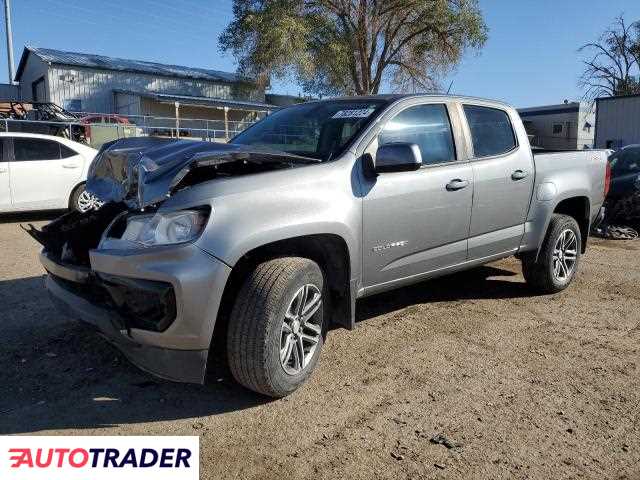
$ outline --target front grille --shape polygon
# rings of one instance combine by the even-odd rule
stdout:
[[[132,279],[123,277],[101,274],[93,275],[88,283],[78,283],[67,280],[50,273],[53,280],[66,290],[78,296],[99,307],[112,310],[118,314],[127,329],[132,328],[161,332],[165,330],[172,324],[176,317],[176,304],[175,293],[172,285],[165,282]]]
[[[66,290],[82,298],[95,305],[103,307],[107,307],[111,306],[111,299],[108,293],[100,284],[95,282],[83,283],[79,283],[67,280],[51,273],[49,273],[50,277],[58,284]]]

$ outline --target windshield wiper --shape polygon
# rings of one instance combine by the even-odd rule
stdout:
[[[288,152],[282,151],[260,151],[255,153],[259,155],[264,155],[270,157],[285,157],[288,159],[296,161],[303,163],[320,163],[324,160],[318,158],[310,157]]]
[[[282,151],[274,151],[258,149],[248,149],[228,152],[208,152],[194,155],[193,159],[198,166],[209,166],[222,163],[227,163],[231,161],[273,162],[314,163],[322,163],[321,159],[299,155]]]

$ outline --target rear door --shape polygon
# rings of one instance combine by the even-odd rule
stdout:
[[[10,181],[9,171],[8,152],[5,146],[5,138],[0,138],[0,211],[10,209],[12,204],[11,200]]]
[[[533,158],[528,144],[519,145],[518,136],[514,126],[522,124],[516,119],[511,117],[508,110],[490,106],[465,104],[463,110],[472,144],[474,195],[468,245],[470,260],[481,259],[516,250],[521,242],[533,188],[534,172]]]
[[[36,209],[61,208],[67,208],[71,190],[81,179],[84,160],[80,154],[52,139],[29,137],[13,137],[13,156],[10,163],[11,185],[14,206],[21,209],[30,208]]]

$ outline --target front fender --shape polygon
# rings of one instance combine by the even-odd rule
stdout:
[[[350,271],[353,278],[359,278],[362,269],[361,247],[358,241],[361,237],[362,199],[354,191],[349,164],[330,164],[301,168],[287,174],[294,176],[285,178],[280,174],[262,174],[259,182],[248,177],[235,179],[231,182],[210,187],[217,193],[208,199],[212,209],[212,216],[205,232],[195,244],[232,267],[247,253],[262,246],[279,241],[312,235],[334,235],[343,239],[346,244],[350,259]],[[199,187],[195,187],[189,196],[195,197]]]

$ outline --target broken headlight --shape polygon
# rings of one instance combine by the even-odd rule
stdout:
[[[210,213],[206,210],[184,210],[173,212],[137,215],[130,215],[120,221],[125,223],[118,228],[116,221],[106,232],[100,244],[98,249],[124,249],[143,248],[155,246],[186,243],[194,240],[199,237],[206,225]]]

